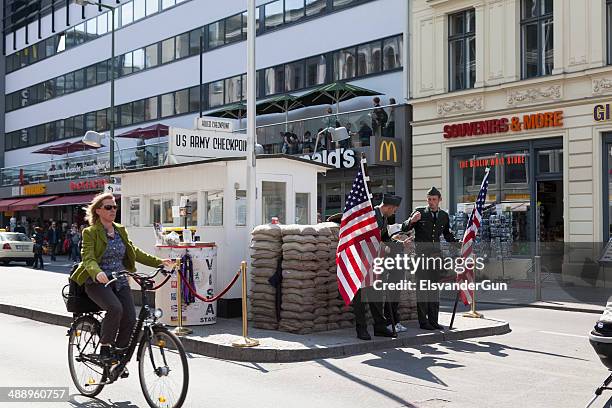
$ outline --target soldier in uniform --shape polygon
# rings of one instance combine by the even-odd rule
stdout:
[[[415,238],[417,254],[422,254],[426,257],[441,257],[440,238],[442,234],[447,242],[458,242],[449,228],[449,214],[439,208],[442,198],[438,189],[432,187],[427,193],[428,206],[416,208],[410,218],[404,222],[402,230],[415,230]],[[428,330],[445,329],[438,323],[439,305],[439,295],[438,290],[420,290],[420,282],[426,280],[433,282],[438,282],[440,277],[440,270],[422,268],[416,271],[417,289],[417,311],[420,328]]]
[[[364,340],[371,340],[371,337],[367,330],[366,313],[366,303],[368,304],[374,321],[374,336],[395,337],[397,336],[391,325],[391,322],[386,320],[382,299],[383,293],[375,291],[372,286],[358,290],[353,300],[353,305],[356,323],[357,338]],[[383,246],[391,242],[387,229],[389,223],[388,218],[394,215],[401,203],[401,197],[396,196],[389,194],[384,194],[382,203],[374,208],[378,227],[380,229]]]

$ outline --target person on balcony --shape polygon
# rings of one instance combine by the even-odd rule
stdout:
[[[362,120],[361,122],[360,120],[360,128],[358,132],[359,138],[359,139],[361,146],[369,146],[370,144],[370,138],[373,134],[373,133],[372,129],[368,126],[366,122]]]
[[[375,136],[382,136],[383,129],[384,129],[388,120],[388,116],[384,109],[380,107],[380,97],[373,97],[374,108],[371,113],[372,123],[372,129]]]
[[[394,137],[395,131],[395,108],[396,107],[392,106],[389,109],[388,116],[388,120],[384,130],[384,136],[387,137]],[[396,101],[393,97],[389,99],[389,104],[392,105],[396,105]]]

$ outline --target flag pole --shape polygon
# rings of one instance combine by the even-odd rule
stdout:
[[[456,311],[460,295],[460,294],[459,290],[456,295],[456,296],[453,308],[452,316],[450,321],[449,330],[452,330],[454,321],[456,315]]]

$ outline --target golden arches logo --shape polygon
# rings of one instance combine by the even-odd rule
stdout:
[[[397,152],[396,145],[394,141],[383,140],[380,145],[379,154],[379,161],[384,161],[382,160],[391,161],[391,149],[393,149],[393,162],[397,162]],[[383,153],[386,148],[386,159],[383,159]]]

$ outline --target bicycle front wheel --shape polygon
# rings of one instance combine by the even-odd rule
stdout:
[[[139,374],[141,387],[147,403],[154,408],[178,408],[182,406],[187,395],[189,376],[187,358],[182,344],[178,338],[164,327],[154,327],[152,337],[143,337],[139,350]]]
[[[70,329],[68,350],[69,368],[72,379],[76,387],[81,394],[89,397],[93,397],[99,394],[104,386],[102,383],[107,379],[107,373],[105,369],[93,363],[91,357],[99,353],[100,331],[100,322],[92,316],[83,316],[76,319]]]

